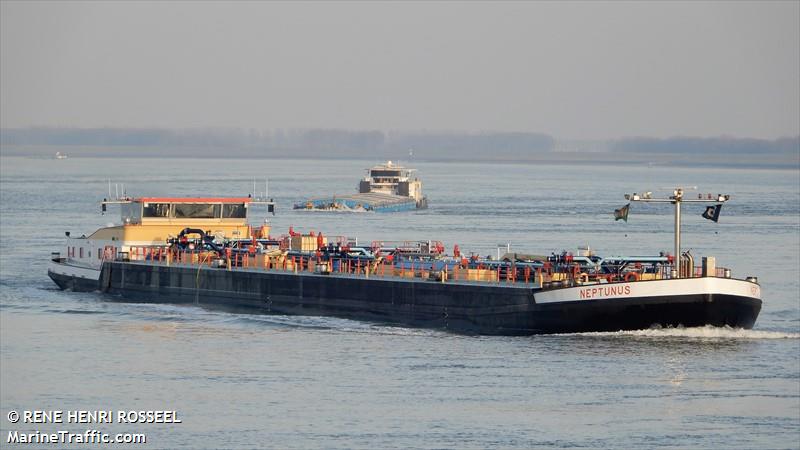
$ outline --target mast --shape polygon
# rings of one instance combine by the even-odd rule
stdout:
[[[643,194],[625,194],[625,199],[634,202],[665,203],[671,203],[675,205],[674,222],[674,250],[675,266],[677,267],[675,279],[683,277],[680,270],[681,252],[681,203],[706,203],[713,202],[724,203],[730,199],[730,195],[724,194],[719,194],[714,198],[703,198],[700,194],[697,199],[684,199],[684,188],[678,187],[673,190],[673,195],[667,198],[652,198],[652,192],[647,192]]]
[[[676,261],[680,261],[681,249],[681,203],[683,195],[682,189],[676,189],[673,196],[671,198],[675,207],[674,234],[674,250],[676,257]],[[680,279],[680,265],[679,263],[678,276]]]

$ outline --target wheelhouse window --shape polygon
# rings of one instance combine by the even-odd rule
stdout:
[[[220,216],[222,204],[201,204],[179,203],[174,204],[174,218],[219,218]]]
[[[222,218],[246,218],[247,211],[245,203],[237,203],[235,204],[222,204]]]
[[[145,203],[143,207],[143,217],[154,218],[165,218],[169,217],[169,211],[170,203]]]
[[[371,172],[371,176],[374,177],[399,177],[400,175],[400,171],[394,170],[372,170]]]

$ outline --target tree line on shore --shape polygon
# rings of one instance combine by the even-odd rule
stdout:
[[[396,158],[414,156],[429,160],[531,160],[553,154],[586,152],[612,154],[647,155],[651,154],[683,156],[690,155],[759,155],[779,157],[791,163],[800,156],[800,136],[770,140],[766,139],[724,137],[673,137],[667,138],[635,137],[564,144],[549,134],[532,132],[465,132],[310,129],[269,130],[235,129],[100,128],[31,127],[0,129],[0,143],[8,155],[11,147],[19,150],[10,153],[20,154],[20,148],[50,146],[97,148],[130,156],[131,148],[145,155],[156,151],[163,156],[182,156],[189,152],[195,156],[219,156],[222,149],[225,156],[250,157]]]

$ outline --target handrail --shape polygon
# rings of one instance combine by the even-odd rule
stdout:
[[[216,252],[202,249],[180,250],[162,245],[150,246],[127,246],[127,252],[123,252],[123,247],[118,248],[120,254],[127,254],[127,259],[132,261],[171,265],[222,267],[251,270],[316,273],[318,263],[326,263],[327,269],[318,273],[334,273],[368,277],[436,279],[441,281],[476,282],[503,284],[515,284],[544,287],[557,282],[559,287],[586,284],[658,280],[671,279],[675,266],[670,264],[626,268],[624,272],[600,273],[574,264],[570,265],[560,264],[535,267],[529,264],[504,264],[492,261],[488,264],[481,262],[470,265],[464,260],[447,260],[421,261],[399,258],[392,260],[381,258],[370,260],[329,255],[290,255],[285,251],[277,255],[239,251],[229,252],[223,258]],[[713,276],[721,278],[731,278],[731,272],[728,268],[716,267]],[[694,266],[689,277],[703,277],[703,266]]]

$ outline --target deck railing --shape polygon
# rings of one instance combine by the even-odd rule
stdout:
[[[534,267],[527,265],[480,264],[470,267],[452,261],[437,270],[432,262],[407,259],[395,262],[380,258],[376,260],[363,260],[355,258],[331,257],[322,260],[314,256],[289,255],[284,252],[277,254],[251,253],[243,251],[230,252],[223,257],[212,251],[179,251],[163,246],[130,246],[127,252],[119,252],[118,259],[147,262],[157,264],[217,268],[320,273],[347,274],[366,277],[416,278],[444,282],[448,281],[517,284],[549,287],[572,285],[670,279],[674,265],[665,265],[628,271],[621,273],[589,273],[581,271],[579,266]],[[730,270],[722,267],[716,267],[715,277],[730,278]],[[703,267],[693,267],[691,277],[703,277]]]

